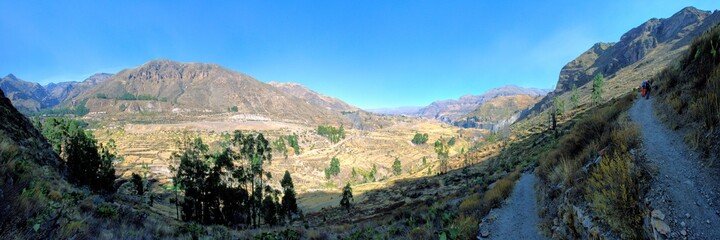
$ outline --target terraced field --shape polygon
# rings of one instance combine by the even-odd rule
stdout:
[[[432,143],[441,138],[446,141],[455,136],[456,142],[450,149],[450,156],[458,155],[450,160],[450,167],[458,167],[464,165],[459,153],[468,151],[471,147],[470,140],[483,134],[482,130],[461,130],[453,126],[434,121],[408,118],[402,118],[385,127],[369,131],[352,129],[346,130],[346,138],[335,144],[315,133],[315,126],[304,126],[299,124],[267,121],[262,122],[246,121],[221,121],[213,120],[198,122],[163,124],[159,123],[141,124],[127,124],[111,127],[102,127],[96,130],[95,134],[99,142],[104,143],[112,139],[116,142],[118,155],[123,156],[124,160],[116,164],[116,171],[121,178],[128,179],[132,173],[147,173],[149,178],[157,179],[159,183],[156,187],[161,190],[170,186],[172,175],[171,167],[174,163],[171,156],[177,149],[176,142],[184,137],[200,137],[212,147],[218,147],[222,133],[237,130],[262,132],[271,142],[282,135],[297,134],[302,154],[294,155],[291,150],[287,159],[279,152],[273,152],[273,160],[265,167],[276,179],[269,181],[277,186],[280,178],[286,169],[292,174],[298,194],[302,196],[299,200],[301,206],[308,211],[318,210],[325,207],[335,207],[339,199],[326,193],[340,192],[340,188],[348,182],[354,184],[359,200],[364,199],[363,192],[386,187],[392,182],[403,179],[423,177],[436,174],[438,165]],[[333,156],[340,159],[340,173],[326,180],[324,172]],[[415,145],[410,141],[416,132],[429,134],[428,144]],[[397,157],[401,161],[402,174],[398,176],[392,174],[392,164]],[[375,181],[364,178],[372,169],[374,164],[377,169]],[[353,167],[358,175],[352,175]],[[424,157],[427,163],[421,162]]]

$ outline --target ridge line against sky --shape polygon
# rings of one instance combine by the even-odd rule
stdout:
[[[251,76],[261,81],[297,82],[317,92],[337,98],[362,108],[385,108],[399,106],[424,106],[435,100],[455,99],[468,94],[478,95],[490,89],[510,84],[545,89],[553,87],[563,66],[598,42],[615,42],[624,33],[652,18],[667,18],[689,5],[709,12],[717,8],[717,2],[696,0],[574,1],[315,1],[311,3],[292,1],[173,2],[157,1],[132,1],[117,3],[94,1],[0,1],[0,60],[0,75],[13,74],[21,79],[43,84],[62,81],[80,81],[97,72],[115,73],[123,69],[136,67],[148,61],[161,58],[184,62],[214,63]]]

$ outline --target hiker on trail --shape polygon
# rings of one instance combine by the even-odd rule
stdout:
[[[643,81],[641,85],[642,90],[642,96],[646,98],[647,99],[649,99],[650,92],[651,90],[651,86],[652,80],[648,80],[650,81]]]

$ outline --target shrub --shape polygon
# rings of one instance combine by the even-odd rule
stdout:
[[[402,168],[400,160],[396,157],[392,166],[394,175],[400,175],[402,172]]]
[[[424,134],[416,133],[413,138],[412,141],[412,143],[416,145],[425,144],[428,140],[428,134],[426,133]]]
[[[453,226],[456,226],[459,231],[455,239],[475,239],[478,233],[478,218],[473,216],[460,216],[454,220]]]
[[[499,207],[503,200],[507,198],[511,193],[515,184],[515,182],[519,177],[519,172],[513,172],[513,173],[501,179],[496,182],[494,187],[486,192],[483,198],[483,200],[490,208],[494,208]]]
[[[410,231],[409,235],[410,239],[433,239],[436,237],[424,228],[420,227],[418,227]]]
[[[334,156],[331,160],[329,167],[324,170],[326,178],[328,179],[332,176],[336,176],[338,175],[340,171],[339,161],[340,160],[335,157]]]
[[[118,215],[117,214],[118,212],[116,208],[110,203],[106,202],[102,202],[98,207],[96,210],[96,215],[103,218],[113,218]]]
[[[459,208],[459,212],[466,215],[473,216],[479,216],[479,214],[478,213],[482,206],[482,199],[480,193],[475,193],[468,196],[460,203]]]
[[[640,237],[638,233],[642,232],[642,215],[637,205],[641,203],[639,188],[634,178],[632,158],[627,152],[627,149],[623,146],[611,156],[603,158],[599,165],[593,169],[586,188],[586,198],[595,213],[599,215],[600,219],[614,230],[621,234],[621,238],[629,238],[634,239]]]

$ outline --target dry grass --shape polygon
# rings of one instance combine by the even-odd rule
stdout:
[[[499,207],[502,202],[509,196],[513,189],[516,182],[520,175],[520,173],[516,171],[501,179],[496,182],[494,187],[489,190],[485,193],[483,197],[483,201],[487,204],[488,207],[493,208]]]
[[[594,168],[587,182],[585,199],[590,203],[594,212],[599,216],[601,221],[620,233],[621,238],[626,239],[635,239],[642,238],[639,229],[642,229],[642,218],[643,214],[639,205],[642,204],[640,188],[637,182],[638,174],[633,166],[633,158],[628,152],[626,146],[621,146],[610,156],[604,157],[598,166]]]
[[[685,55],[678,59],[674,65],[667,68],[653,78],[657,82],[658,96],[661,104],[656,105],[663,114],[668,115],[667,120],[672,129],[685,128],[691,130],[686,137],[687,143],[698,150],[706,157],[713,159],[711,155],[715,156],[720,154],[720,145],[716,144],[720,137],[720,55],[717,51],[720,47],[720,27],[715,26],[693,42]],[[669,106],[669,108],[663,107],[663,105]]]
[[[577,227],[580,220],[575,215],[575,208],[585,209],[585,202],[590,203],[591,208],[587,210],[600,218],[602,223],[615,232],[620,234],[625,238],[635,238],[640,237],[642,212],[639,199],[642,194],[640,190],[641,175],[638,171],[643,164],[631,162],[632,158],[628,152],[639,147],[641,143],[639,127],[630,121],[627,111],[631,105],[635,94],[631,93],[626,96],[579,116],[580,120],[563,136],[559,140],[557,146],[541,158],[538,173],[540,181],[541,204],[548,207],[541,212],[541,225],[545,232],[556,237],[572,237],[589,236],[590,233]]]

